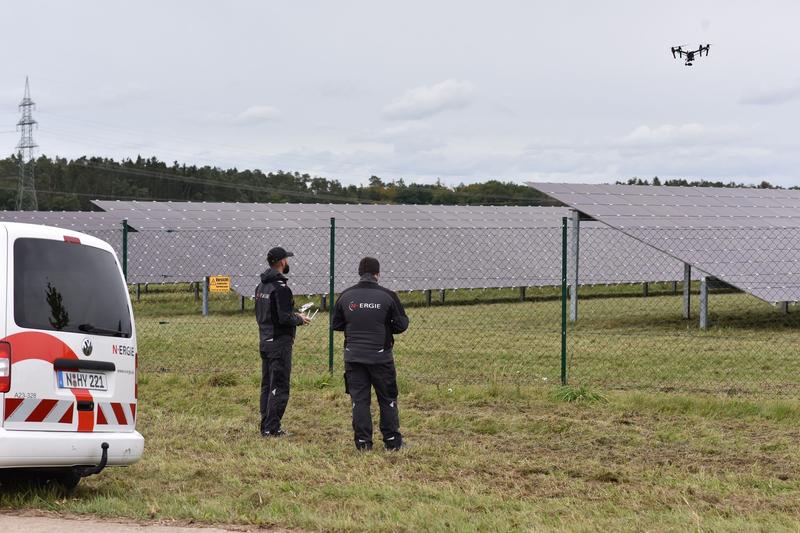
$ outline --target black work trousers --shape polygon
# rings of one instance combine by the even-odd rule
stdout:
[[[260,429],[262,434],[268,433],[275,434],[281,429],[281,420],[285,412],[289,398],[292,361],[292,352],[293,346],[292,342],[283,342],[261,351],[262,367],[262,375],[260,401],[260,410],[261,420]]]
[[[346,386],[352,400],[352,412],[355,446],[359,449],[371,449],[373,444],[372,438],[373,428],[371,409],[371,388],[375,389],[380,412],[380,430],[383,436],[384,445],[388,449],[399,449],[402,445],[402,436],[399,430],[399,414],[397,402],[398,392],[394,362],[375,364],[345,362],[345,372]]]

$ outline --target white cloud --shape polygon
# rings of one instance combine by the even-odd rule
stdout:
[[[469,105],[474,89],[470,82],[449,79],[430,86],[422,86],[410,90],[384,108],[383,115],[387,119],[411,120],[429,117],[446,110],[460,109]]]
[[[279,114],[278,110],[272,106],[256,105],[246,109],[233,118],[233,122],[237,124],[250,124],[274,120],[278,118]]]
[[[751,91],[740,99],[740,103],[747,105],[765,106],[780,105],[796,100],[800,99],[800,80],[791,85],[779,88],[767,89],[763,88]]]
[[[691,143],[708,144],[715,144],[732,140],[740,137],[744,131],[740,126],[707,126],[697,123],[689,123],[680,125],[665,124],[653,127],[642,125],[636,128],[620,139],[620,144],[628,146],[666,146],[683,145]]]
[[[236,125],[249,125],[272,121],[278,119],[280,115],[279,111],[273,106],[261,105],[255,105],[247,108],[237,114],[216,112],[206,114],[204,118],[206,122],[224,123]]]

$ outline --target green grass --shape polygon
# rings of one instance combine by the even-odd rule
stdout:
[[[579,402],[586,403],[604,402],[608,399],[606,397],[599,393],[590,389],[583,385],[576,387],[566,385],[557,389],[554,395],[554,399],[564,402],[571,402],[575,403]]]
[[[800,526],[800,452],[796,429],[800,419],[800,403],[793,401],[753,401],[631,392],[605,392],[607,402],[565,403],[546,390],[496,386],[490,395],[484,387],[462,386],[449,391],[429,385],[408,385],[401,390],[402,424],[410,448],[394,455],[380,450],[365,454],[354,452],[349,424],[349,401],[339,380],[296,379],[285,422],[294,434],[287,440],[263,440],[257,433],[257,377],[251,376],[238,385],[214,386],[206,376],[150,375],[142,382],[139,428],[148,440],[144,461],[127,469],[112,469],[85,481],[71,496],[52,489],[27,489],[2,493],[2,508],[35,508],[63,513],[207,523],[227,523],[348,531],[379,530],[525,530],[546,528],[584,530],[792,530]]]
[[[776,309],[744,294],[724,292],[711,295],[710,330],[699,331],[696,319],[686,321],[681,318],[681,300],[665,285],[651,287],[651,296],[643,299],[640,286],[589,287],[582,291],[578,322],[568,328],[568,370],[571,383],[625,389],[700,392],[716,394],[781,395],[796,396],[800,391],[800,360],[796,348],[800,342],[800,314],[780,315]],[[412,327],[397,340],[396,355],[408,380],[445,387],[463,384],[549,385],[560,379],[560,302],[547,289],[529,289],[526,302],[519,302],[516,290],[454,291],[445,298],[450,305],[415,305],[418,294],[404,294]],[[256,327],[251,307],[240,313],[236,298],[215,296],[210,317],[199,317],[199,305],[188,291],[151,293],[135,306],[143,370],[187,372],[250,371],[257,348]],[[316,374],[328,368],[328,314],[320,313],[312,326],[298,330],[295,371]],[[336,360],[341,359],[341,334],[335,334]],[[697,300],[693,298],[693,316],[697,317]]]
[[[411,447],[399,453],[353,451],[349,399],[343,392],[339,347],[334,375],[327,374],[327,316],[298,332],[291,398],[284,422],[293,435],[287,440],[264,440],[258,436],[258,374],[257,333],[251,310],[239,315],[234,299],[216,301],[211,317],[199,317],[190,293],[149,293],[137,306],[141,373],[138,429],[146,436],[145,457],[139,464],[84,480],[74,494],[27,486],[0,492],[0,507],[149,520],[242,524],[333,531],[596,530],[735,530],[790,531],[800,529],[800,403],[798,396],[797,314],[784,315],[741,294],[714,294],[711,306],[712,329],[704,332],[680,318],[680,299],[665,293],[647,298],[635,297],[630,288],[612,288],[607,299],[597,287],[582,301],[580,322],[569,330],[571,387],[559,389],[560,303],[544,291],[523,303],[513,301],[514,294],[489,292],[453,306],[408,306],[413,327],[396,341],[402,429]]]

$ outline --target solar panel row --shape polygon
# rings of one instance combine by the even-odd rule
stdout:
[[[800,191],[762,189],[646,186],[531,183],[532,187],[651,247],[770,303],[800,301]]]
[[[271,228],[275,227],[296,228],[327,225],[331,217],[336,217],[338,227],[406,227],[437,228],[456,227],[532,227],[538,222],[552,223],[553,217],[565,212],[563,208],[543,208],[492,206],[365,205],[351,204],[278,204],[189,202],[93,201],[95,205],[107,212],[136,222],[137,229],[222,229]]]
[[[318,294],[328,291],[329,219],[336,216],[337,234],[336,257],[336,291],[354,283],[356,264],[364,254],[381,258],[384,283],[398,290],[452,289],[560,285],[561,276],[561,219],[568,214],[567,208],[537,207],[502,207],[286,204],[240,204],[172,202],[94,202],[99,206],[110,210],[102,213],[1,213],[0,219],[41,223],[95,233],[108,240],[109,231],[119,231],[124,217],[138,232],[129,234],[129,281],[133,283],[192,282],[209,275],[231,275],[234,288],[249,297],[262,269],[267,248],[282,244],[298,253],[292,269],[293,285],[297,293]],[[595,284],[681,280],[682,264],[641,243],[597,223],[583,223],[585,238],[581,256],[582,283]]]

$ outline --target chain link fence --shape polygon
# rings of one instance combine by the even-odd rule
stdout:
[[[412,323],[408,331],[396,337],[395,351],[400,379],[443,387],[468,384],[525,386],[558,384],[563,378],[571,384],[605,388],[743,394],[797,394],[800,390],[800,317],[793,304],[764,302],[797,289],[787,282],[799,260],[793,230],[757,229],[729,233],[719,229],[643,230],[632,239],[600,223],[584,222],[576,240],[565,218],[561,225],[523,228],[431,228],[289,227],[280,229],[190,230],[88,231],[112,244],[127,261],[127,271],[136,320],[141,372],[199,373],[256,377],[260,371],[257,330],[252,297],[269,248],[280,244],[295,253],[289,278],[298,306],[311,301],[320,310],[311,326],[299,328],[295,345],[294,374],[298,379],[323,379],[330,369],[341,371],[343,335],[329,332],[330,299],[358,281],[358,259],[368,254],[382,261],[381,284],[398,292]],[[776,244],[774,253],[739,261],[748,244],[767,239]],[[668,252],[678,244],[697,253],[697,266],[687,273],[684,263]],[[218,293],[209,276],[220,276],[231,285]],[[725,272],[736,288],[711,276],[708,272]],[[660,242],[664,254],[643,242]]]
[[[279,244],[294,252],[289,279],[298,306],[311,301],[319,311],[311,326],[299,328],[295,345],[294,373],[299,376],[314,377],[342,367],[343,334],[336,332],[331,355],[329,325],[331,261],[334,267],[334,298],[358,281],[357,264],[364,255],[377,256],[382,264],[381,284],[397,291],[412,322],[409,331],[397,337],[395,352],[402,379],[445,386],[456,384],[546,384],[558,379],[559,362],[550,355],[558,350],[560,323],[558,313],[558,228],[505,229],[501,228],[467,228],[440,230],[425,228],[336,228],[324,227],[265,231],[245,230],[139,231],[128,235],[128,274],[136,319],[142,372],[197,372],[251,374],[259,372],[258,337],[251,296],[265,267],[266,250]],[[212,292],[207,276],[229,277],[232,291]],[[542,250],[553,250],[548,273],[535,268],[542,259]]]
[[[796,395],[800,390],[800,315],[793,311],[799,287],[794,281],[800,261],[796,230],[769,228],[741,229],[712,228],[630,230],[640,241],[658,243],[660,248],[693,257],[694,267],[687,267],[669,255],[651,254],[652,272],[673,272],[676,262],[681,266],[681,280],[653,278],[653,282],[636,284],[620,282],[599,286],[580,285],[583,274],[579,267],[576,312],[571,294],[567,333],[568,372],[571,382],[594,384],[609,388],[741,394]],[[581,231],[579,265],[590,262],[596,265],[612,262],[617,251],[611,246],[619,232],[613,228],[596,229],[589,237]],[[569,263],[568,278],[575,277],[574,265]],[[714,277],[711,273],[723,276],[730,284]]]

